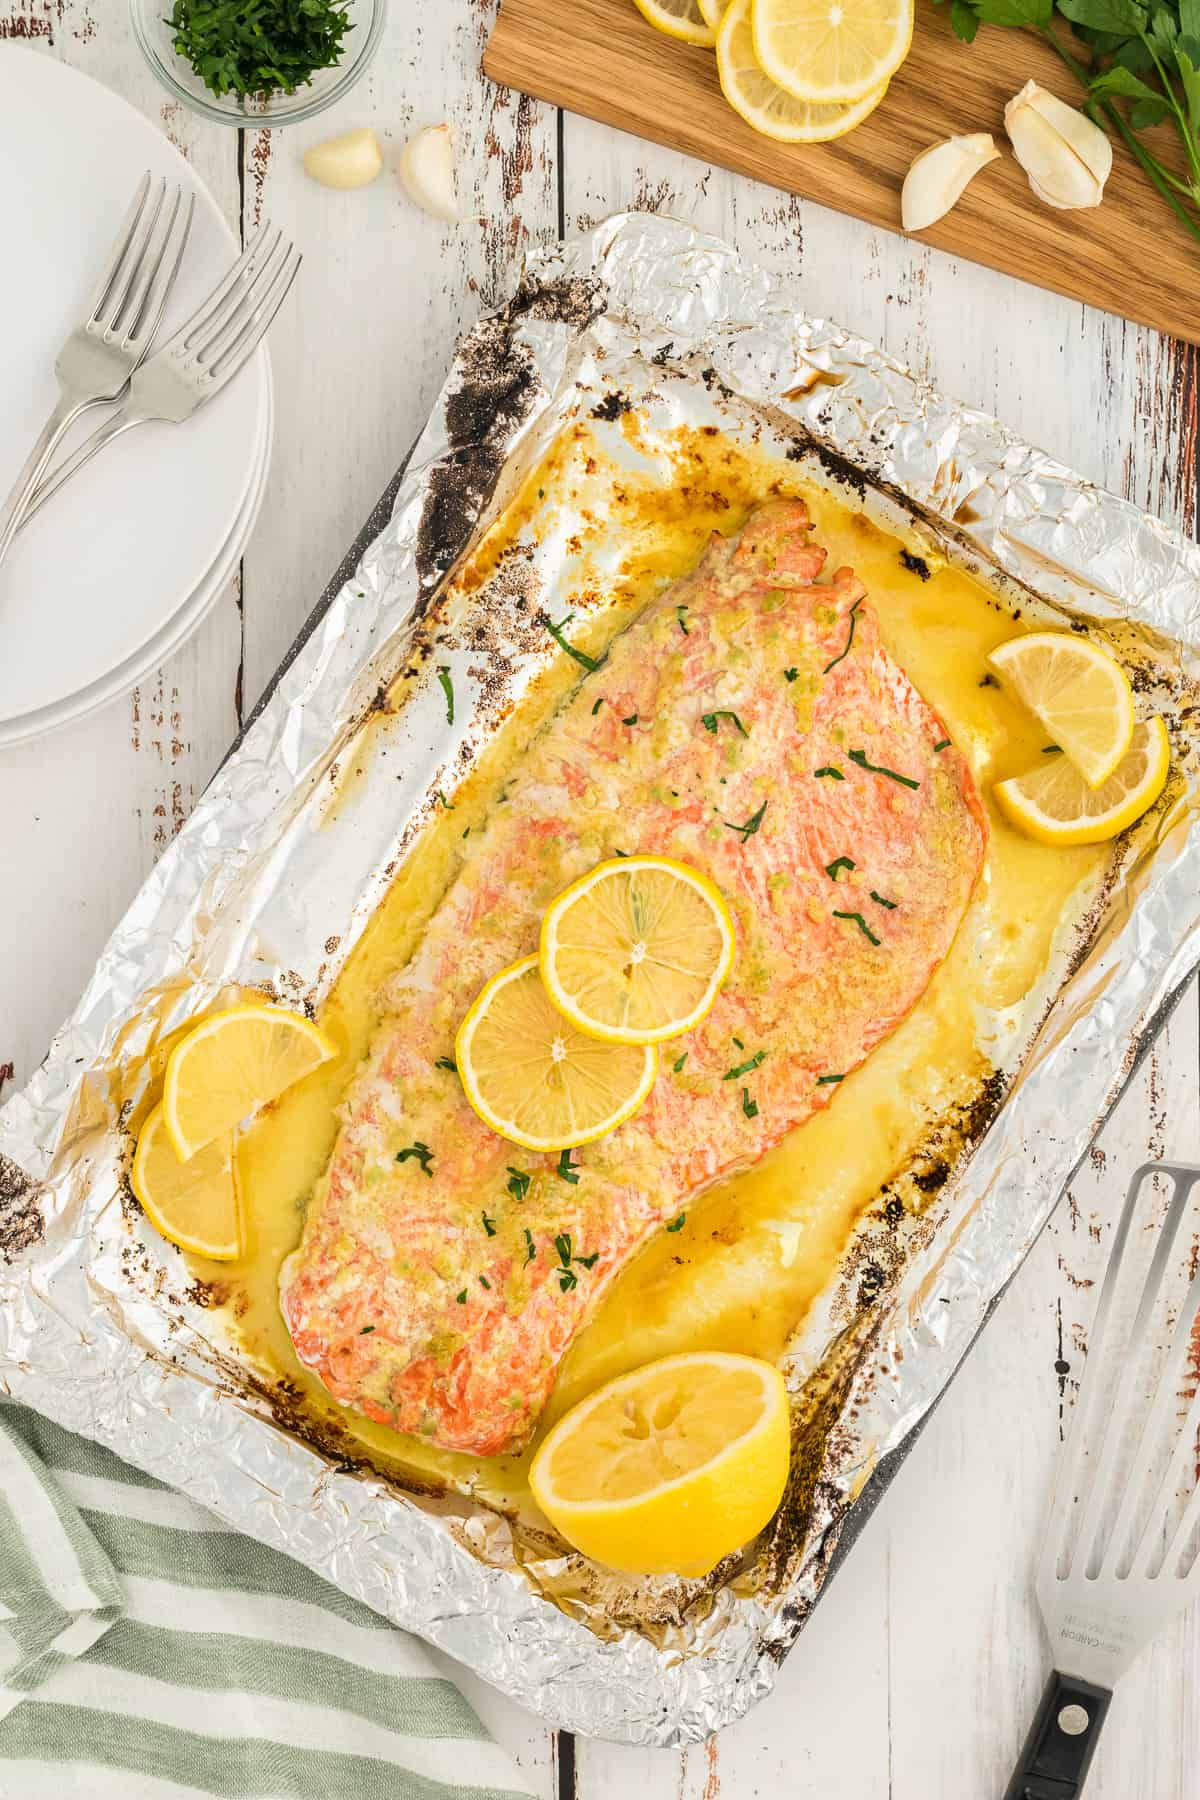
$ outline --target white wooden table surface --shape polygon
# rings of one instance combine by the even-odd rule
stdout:
[[[307,251],[301,278],[272,336],[278,422],[267,500],[239,575],[190,644],[128,696],[87,721],[0,757],[0,1066],[18,1085],[28,1078],[81,989],[105,938],[190,808],[428,413],[459,331],[510,287],[527,246],[626,207],[666,209],[716,231],[791,278],[806,310],[839,319],[1091,477],[1192,532],[1197,524],[1200,352],[774,191],[491,87],[479,67],[497,0],[393,0],[389,31],[370,74],[340,107],[305,126],[237,135],[169,104],[138,56],[120,0],[0,0],[0,40],[30,41],[108,84],[162,125],[244,231],[266,206]],[[1200,1155],[1197,1000],[1192,988],[782,1672],[774,1695],[716,1741],[681,1752],[651,1752],[559,1738],[473,1679],[466,1688],[544,1800],[775,1800],[999,1800],[1043,1681],[1045,1655],[1030,1588],[1041,1519],[1107,1250],[1110,1221],[1132,1167],[1148,1154]],[[1200,1619],[1183,1620],[1144,1656],[1117,1693],[1089,1788],[1089,1800],[1193,1800],[1200,1791]],[[455,124],[469,224],[446,230],[408,205],[390,172],[362,194],[329,194],[303,176],[301,151],[332,132],[369,123],[394,153],[415,127],[445,119]]]

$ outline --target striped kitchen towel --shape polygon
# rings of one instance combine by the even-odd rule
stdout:
[[[518,1800],[529,1791],[456,1688],[439,1674],[422,1646],[294,1561],[225,1527],[213,1516],[104,1449],[19,1406],[0,1405],[0,1800],[185,1800],[205,1794],[228,1800]]]

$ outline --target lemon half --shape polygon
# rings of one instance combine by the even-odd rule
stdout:
[[[769,1522],[783,1495],[789,1467],[790,1427],[786,1389],[776,1366],[756,1358],[720,1352],[699,1352],[666,1357],[609,1383],[569,1411],[550,1432],[531,1463],[530,1486],[539,1505],[561,1534],[581,1552],[611,1567],[640,1574],[673,1573],[694,1578],[707,1574],[723,1557],[745,1544]]]
[[[132,1189],[150,1221],[165,1238],[185,1250],[214,1261],[234,1261],[242,1254],[242,1232],[232,1133],[228,1133],[203,1148],[186,1162],[178,1158],[165,1127],[161,1104],[148,1117],[139,1136],[131,1173]]]
[[[1162,720],[1156,717],[1135,726],[1129,749],[1112,776],[1098,789],[1091,788],[1064,754],[1046,758],[1044,765],[1022,776],[998,783],[994,791],[998,805],[1012,824],[1041,843],[1064,846],[1089,844],[1107,841],[1135,822],[1160,796],[1168,777],[1170,754],[1168,734]]]
[[[822,104],[795,97],[763,71],[755,55],[751,17],[752,0],[732,0],[717,35],[717,68],[722,91],[729,104],[755,131],[778,142],[828,142],[849,132],[873,112],[887,93],[887,81],[857,101]]]
[[[713,883],[695,868],[662,856],[633,856],[603,862],[563,892],[547,909],[540,933],[540,966],[546,990],[556,1008],[581,1031],[614,1044],[647,1044],[678,1036],[695,1026],[709,1011],[731,967],[736,943],[734,926],[726,903]]]
[[[634,0],[634,4],[645,19],[659,31],[676,39],[701,46],[711,47],[715,40],[715,33],[697,0]]]
[[[1113,774],[1129,749],[1135,722],[1133,695],[1127,676],[1111,654],[1086,638],[1064,632],[1038,632],[1008,640],[989,654],[988,661],[1010,690],[1035,716],[1092,788],[1100,788]]]
[[[616,1129],[640,1107],[654,1083],[659,1065],[655,1047],[605,1044],[579,1031],[550,1003],[534,955],[504,968],[484,986],[465,1017],[456,1037],[455,1058],[466,1098],[482,1120],[499,1135],[532,1151],[552,1152],[584,1144]]]
[[[697,4],[705,22],[714,32],[718,31],[730,0],[697,0]]]
[[[752,15],[756,59],[766,75],[796,98],[824,104],[862,100],[882,87],[905,59],[911,45],[915,0],[753,0]]]
[[[246,1003],[218,1012],[197,1025],[173,1048],[167,1065],[163,1098],[164,1125],[176,1152],[185,1161],[338,1053],[335,1045],[304,1016],[266,1004]]]

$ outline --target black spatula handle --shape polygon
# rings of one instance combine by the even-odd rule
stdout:
[[[1081,1794],[1092,1756],[1111,1698],[1112,1691],[1055,1671],[1050,1676],[1035,1718],[1004,1800],[1074,1800]]]

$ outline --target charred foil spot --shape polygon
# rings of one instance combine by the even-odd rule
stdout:
[[[634,403],[628,396],[618,391],[607,396],[592,409],[591,415],[593,419],[611,422],[618,420],[621,416],[634,410]]]
[[[914,574],[924,583],[931,579],[931,572],[926,561],[921,557],[914,554],[902,547],[899,553],[900,562],[904,568]]]
[[[45,1236],[45,1221],[39,1199],[41,1185],[9,1158],[0,1153],[0,1253],[9,1264]]]

